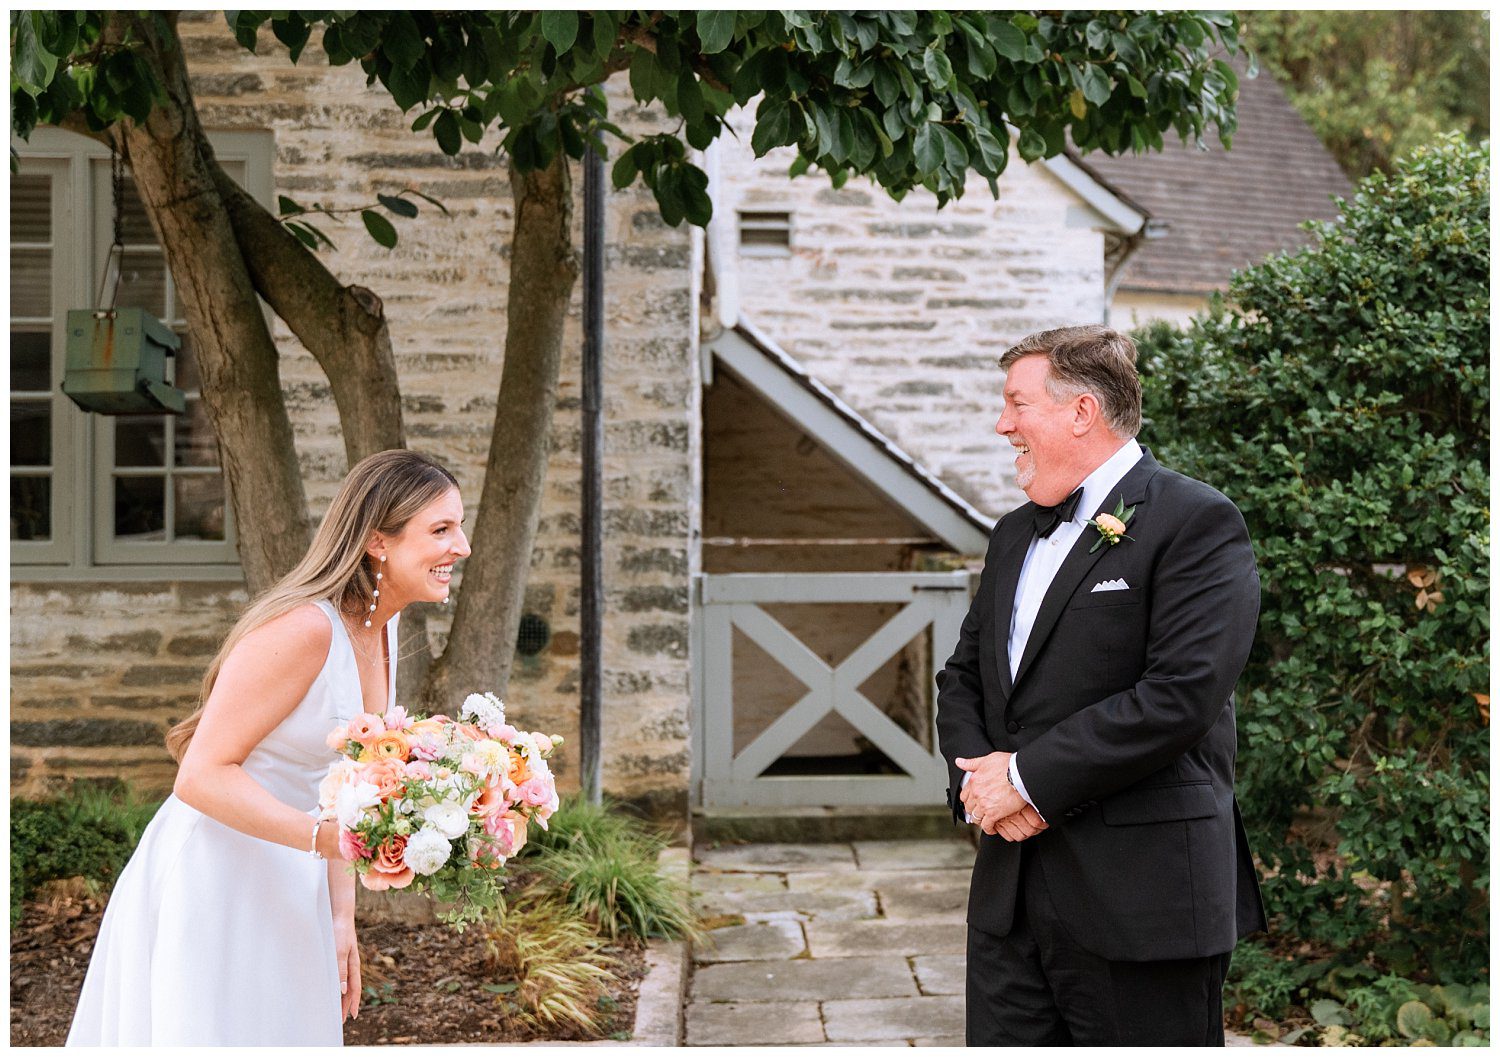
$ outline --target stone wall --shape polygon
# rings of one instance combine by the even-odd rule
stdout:
[[[897,203],[869,180],[852,180],[838,191],[818,172],[788,180],[793,151],[782,147],[757,160],[749,146],[750,123],[740,114],[738,140],[726,136],[715,148],[721,182],[715,205],[732,223],[738,209],[791,212],[791,254],[783,257],[738,256],[739,311],[794,356],[814,375],[947,484],[988,514],[997,517],[1025,500],[1015,485],[1008,446],[994,435],[1003,383],[996,360],[1008,346],[1032,331],[1104,319],[1103,237],[1078,197],[1044,167],[1024,165],[1014,154],[995,201],[984,179],[972,175],[964,196],[938,211],[934,195],[918,190]]]
[[[371,203],[375,194],[413,187],[444,201],[451,218],[425,206],[417,220],[397,220],[400,244],[391,252],[374,245],[356,219],[323,225],[338,246],[322,258],[341,280],[368,286],[384,299],[401,382],[408,444],[443,459],[459,479],[471,525],[479,501],[502,361],[512,208],[505,165],[488,144],[448,160],[426,134],[414,135],[383,91],[367,89],[357,65],[331,69],[313,45],[294,67],[279,48],[253,56],[236,45],[220,14],[184,14],[181,29],[202,120],[208,129],[269,129],[275,137],[275,192],[338,209]],[[693,239],[662,224],[647,190],[611,193],[607,214],[604,763],[606,791],[666,808],[684,804],[688,779],[690,534],[696,525],[697,408],[700,394],[693,340]],[[169,785],[173,771],[160,739],[169,725],[192,709],[203,667],[246,600],[242,583],[175,583],[166,569],[160,583],[16,583],[12,593],[12,789],[32,791],[61,776],[115,774],[159,786]],[[551,628],[547,647],[518,664],[508,695],[512,715],[532,728],[561,731],[569,740],[560,771],[565,786],[576,786],[581,286],[570,311],[548,479],[526,605]],[[347,467],[336,411],[320,368],[278,320],[282,381],[314,516],[321,516]],[[629,132],[653,131],[663,115],[636,107],[622,81],[610,90],[614,119]],[[447,633],[442,607],[433,607],[430,636],[440,649]],[[581,180],[574,226],[581,244]]]

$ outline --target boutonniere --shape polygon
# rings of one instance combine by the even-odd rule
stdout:
[[[1085,523],[1095,528],[1100,535],[1088,553],[1093,554],[1102,544],[1117,545],[1123,539],[1134,539],[1126,534],[1126,528],[1137,507],[1125,508],[1122,495],[1113,514],[1101,513]]]

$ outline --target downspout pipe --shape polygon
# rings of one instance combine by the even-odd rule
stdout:
[[[583,164],[584,204],[582,402],[581,447],[580,635],[579,716],[580,742],[580,784],[587,802],[599,804],[602,798],[602,540],[602,400],[604,320],[604,240],[605,208],[604,157],[591,148],[586,152]]]

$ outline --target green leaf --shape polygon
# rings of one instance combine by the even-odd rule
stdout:
[[[787,102],[767,97],[757,110],[756,122],[751,139],[752,149],[756,157],[764,156],[769,150],[788,143],[790,128],[790,114]]]
[[[388,72],[384,82],[397,106],[404,112],[429,100],[431,93],[431,72],[425,56],[407,70],[393,65]]]
[[[541,31],[543,36],[553,47],[559,55],[568,52],[576,41],[579,27],[579,19],[578,12],[574,10],[551,9],[543,11],[541,15]]]
[[[48,52],[40,42],[33,19],[23,12],[13,16],[13,28],[15,36],[12,45],[12,75],[22,88],[34,95],[40,94],[54,77],[59,57]]]
[[[623,152],[612,167],[612,183],[615,189],[622,190],[632,184],[639,173],[639,169],[636,158],[636,148],[632,146]]]
[[[632,91],[637,101],[644,102],[656,97],[658,80],[656,56],[645,47],[637,46],[631,57],[629,68],[629,79]]]
[[[399,10],[385,26],[380,49],[397,70],[411,71],[427,55],[427,43],[417,24],[410,14]]]
[[[1047,146],[1045,138],[1036,130],[1028,127],[1022,130],[1017,145],[1018,151],[1023,160],[1030,162],[1042,158],[1046,153]]]
[[[301,214],[308,211],[298,203],[287,196],[283,195],[278,195],[278,211],[281,216],[292,216]]]
[[[1025,53],[1027,43],[1026,34],[1011,22],[997,19],[991,23],[991,43],[1000,55],[1013,62],[1020,62]]]
[[[432,123],[441,111],[441,108],[435,108],[425,112],[414,121],[411,127],[412,132],[418,132],[425,131]]]
[[[1309,1011],[1315,1020],[1320,1026],[1327,1027],[1337,1025],[1347,1026],[1352,1023],[1347,1010],[1338,1002],[1327,998],[1314,1001]]]
[[[1141,99],[1145,99],[1148,97],[1146,88],[1132,75],[1126,73],[1125,77],[1128,88],[1132,96]]]
[[[387,210],[399,216],[410,218],[418,216],[418,207],[413,203],[403,198],[381,194],[377,194],[377,199]]]
[[[982,174],[997,176],[1004,171],[1008,158],[1008,145],[988,129],[981,126],[974,126],[972,131],[979,154],[979,160],[976,166]]]
[[[735,11],[717,10],[698,10],[696,17],[696,28],[703,54],[707,55],[720,53],[729,45],[734,33],[736,17]]]
[[[967,168],[969,160],[968,151],[959,136],[946,126],[928,126],[936,127],[942,146],[945,167],[958,179]]]
[[[392,248],[396,245],[398,237],[394,226],[383,216],[371,210],[361,210],[361,217],[368,232],[376,242],[387,249]]]
[[[1080,87],[1086,99],[1097,106],[1101,106],[1108,101],[1112,88],[1108,74],[1098,64],[1090,64],[1084,69],[1083,82]]]
[[[277,39],[288,48],[290,62],[296,64],[310,36],[312,26],[295,13],[285,18],[272,18],[272,30]]]
[[[461,149],[462,141],[462,134],[456,114],[450,109],[444,109],[435,122],[433,129],[435,138],[441,150],[449,156],[457,155]]]
[[[936,130],[938,126],[930,122],[925,122],[917,130],[913,143],[913,157],[919,171],[929,173],[941,168],[944,158],[944,149]]]
[[[951,86],[953,79],[953,72],[950,60],[937,46],[933,45],[928,47],[924,53],[923,62],[924,71],[932,84],[938,88],[946,90]]]

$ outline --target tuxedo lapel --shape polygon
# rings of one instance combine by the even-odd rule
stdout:
[[[1107,543],[1090,552],[1101,536],[1090,527],[1083,532],[1070,550],[1045,593],[1022,654],[1014,682],[1018,684],[1042,648],[1066,605],[1083,579],[1110,547]],[[1140,504],[1144,501],[1147,483],[1160,466],[1148,450],[1143,450],[1143,456],[1108,495],[1103,508],[1104,512],[1113,512],[1115,501],[1122,497],[1126,506],[1138,506],[1130,525],[1135,525],[1145,512]],[[1007,679],[1006,684],[1008,696],[1014,685]],[[1091,518],[1100,511],[1087,511],[1087,517]],[[1008,657],[1005,664],[1008,677]],[[1119,545],[1130,545],[1128,540]]]
[[[1009,642],[1015,596],[1021,571],[1033,533],[1030,509],[1034,504],[1028,504],[1016,512],[1012,520],[1016,523],[1016,528],[1009,528],[999,553],[999,567],[995,591],[995,627],[998,640],[996,656],[998,660],[1000,683],[1003,692],[1008,698],[1012,689],[1009,653]]]

